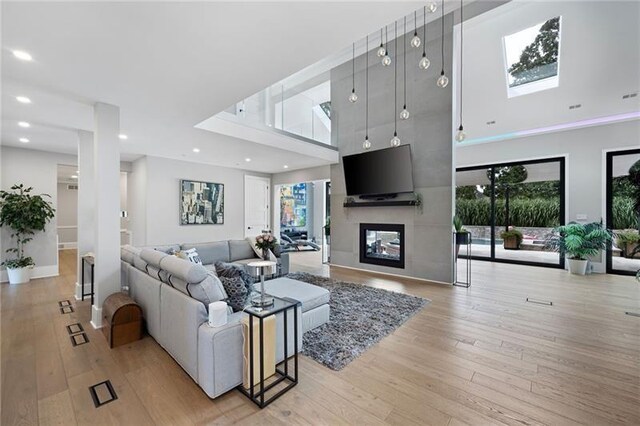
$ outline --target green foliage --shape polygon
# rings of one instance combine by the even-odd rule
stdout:
[[[522,199],[518,198],[510,200],[510,225],[521,227],[555,227],[559,225],[559,218],[560,206],[558,197],[545,199],[540,198],[532,199]],[[456,200],[456,214],[462,222],[469,226],[486,226],[490,225],[491,215],[491,207],[489,198],[473,199],[474,200],[460,199]],[[496,225],[504,225],[505,217],[505,201],[500,199],[496,201]]]
[[[517,165],[513,166],[494,167],[495,175],[495,181],[496,185],[509,185],[518,184],[523,182],[527,179],[528,175],[526,167],[522,165]],[[491,180],[491,169],[487,169],[486,174],[488,179]]]
[[[13,265],[25,265],[20,267],[33,265],[33,259],[24,256],[24,245],[30,241],[35,232],[44,231],[46,224],[55,216],[55,210],[50,203],[42,197],[50,197],[46,194],[38,195],[31,195],[32,188],[20,184],[11,186],[11,191],[0,191],[0,226],[7,226],[12,229],[11,238],[16,240],[16,246],[8,249],[5,252],[15,254],[16,259],[7,260],[1,264],[13,269]]]
[[[23,257],[19,259],[10,259],[3,262],[2,265],[9,269],[16,269],[23,268],[35,265],[34,260],[30,257]]]
[[[632,182],[629,176],[620,176],[612,178],[612,192],[615,197],[633,197],[634,195],[635,187]]]
[[[520,245],[523,239],[523,235],[522,232],[516,229],[511,229],[507,231],[501,231],[500,236],[503,240],[515,237],[517,241],[518,246]]]
[[[453,225],[456,233],[466,232],[463,226],[463,222],[462,221],[458,215],[455,215],[453,219]]]
[[[613,198],[612,209],[613,229],[620,229],[637,228],[638,224],[637,216],[634,211],[634,200],[630,197],[616,197]]]
[[[586,224],[572,222],[567,225],[556,228],[551,236],[547,239],[546,244],[547,247],[561,253],[566,253],[570,259],[585,260],[590,256],[594,256],[598,254],[600,250],[605,250],[612,240],[612,232],[604,227],[602,223],[597,222]]]
[[[638,160],[630,167],[629,172],[629,178],[631,182],[634,187],[633,200],[634,201],[633,208],[637,222],[635,226],[640,230],[640,160]]]
[[[551,75],[546,69],[556,64],[555,69],[557,73],[557,65],[559,49],[560,27],[560,18],[556,17],[545,22],[541,27],[538,34],[533,42],[522,51],[519,61],[511,65],[508,70],[509,74],[515,79],[511,86],[515,86],[545,78]]]
[[[472,200],[477,198],[476,193],[477,195],[477,190],[475,186],[459,186],[457,187],[456,188],[456,198],[459,199],[470,199]]]
[[[626,229],[619,231],[615,232],[615,236],[616,246],[620,247],[625,244],[634,244],[640,242],[640,232],[635,229]]]

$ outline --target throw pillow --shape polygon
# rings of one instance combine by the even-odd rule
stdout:
[[[202,262],[195,248],[190,249],[181,251],[175,253],[175,256],[180,257],[178,258],[184,259],[197,264],[202,265]]]
[[[253,291],[253,285],[255,281],[254,277],[247,273],[243,267],[231,263],[221,262],[215,262],[215,268],[217,273],[220,278],[224,277],[229,278],[240,277],[244,283],[249,294]]]
[[[226,277],[221,277],[219,278],[229,297],[236,296],[242,296],[247,294],[248,292],[244,282],[240,277],[232,277],[234,278]]]

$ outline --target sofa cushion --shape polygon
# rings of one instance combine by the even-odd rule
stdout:
[[[278,278],[265,282],[265,291],[269,294],[279,297],[288,297],[302,302],[302,313],[329,303],[330,295],[329,291],[321,287],[288,278]]]
[[[250,244],[247,240],[229,240],[230,256],[230,261],[233,262],[239,259],[255,258],[257,257],[253,249]]]
[[[133,266],[137,269],[141,271],[146,273],[147,271],[147,267],[148,263],[142,259],[139,255],[135,255],[133,259]]]
[[[166,256],[160,260],[160,268],[166,271],[170,275],[180,279],[188,283],[198,283],[206,279],[210,272],[203,266],[175,256]]]
[[[162,245],[150,247],[148,248],[152,248],[155,250],[163,252],[172,255],[176,252],[180,250],[180,245],[178,244],[172,244],[168,245]]]
[[[181,244],[181,250],[186,250],[194,248],[196,249],[203,264],[207,265],[209,264],[213,264],[218,261],[227,262],[229,261],[229,245],[228,241],[217,241],[217,242],[189,244]]]
[[[169,255],[167,253],[153,249],[145,248],[141,250],[140,257],[146,262],[158,268],[161,268],[160,263],[161,260]]]
[[[207,277],[199,283],[191,283],[172,275],[169,276],[168,281],[169,285],[181,292],[205,304],[208,310],[208,305],[213,302],[223,300],[228,298],[223,286],[218,277],[212,273],[208,273]]]
[[[122,260],[132,265],[134,260],[134,256],[138,255],[139,256],[141,251],[142,250],[138,248],[127,244],[121,247],[121,260]]]

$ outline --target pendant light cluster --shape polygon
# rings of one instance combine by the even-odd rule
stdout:
[[[394,63],[394,132],[389,144],[393,147],[397,147],[402,144],[397,131],[397,118],[407,121],[410,117],[410,113],[407,107],[407,68],[406,63],[407,47],[416,48],[422,47],[422,54],[418,64],[419,69],[426,70],[430,67],[431,62],[426,53],[427,40],[426,35],[426,13],[435,13],[439,6],[434,2],[430,2],[424,8],[422,38],[417,32],[417,10],[414,14],[414,29],[412,37],[407,45],[407,20],[405,15],[403,39],[404,46],[403,53],[403,109],[397,116],[398,105],[397,101],[398,35],[397,21],[394,22],[394,48],[395,62],[391,57],[388,42],[388,25],[380,29],[380,44],[376,51],[376,55],[380,60],[383,67],[387,67]],[[366,51],[365,56],[366,60],[365,75],[365,136],[362,146],[364,150],[369,150],[372,145],[368,137],[369,123],[368,119],[369,109],[369,35],[366,39]],[[444,44],[445,26],[444,0],[442,0],[441,9],[441,73],[435,84],[441,88],[446,88],[450,82],[445,73],[445,48]],[[355,88],[355,42],[352,51],[352,90],[348,98],[351,103],[357,102],[358,98]],[[459,142],[464,140],[466,136],[463,130],[462,119],[462,82],[460,82],[460,124],[455,138]],[[462,77],[462,35],[461,38],[460,61],[460,71]],[[461,18],[461,32],[463,19],[462,14],[463,0],[460,0]]]

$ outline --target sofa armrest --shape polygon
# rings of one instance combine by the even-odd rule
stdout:
[[[243,359],[243,343],[242,326],[240,320],[243,314],[241,311],[228,316],[228,323],[220,327],[211,327],[205,322],[199,327],[198,334],[198,383],[210,398],[214,398],[234,388],[242,383]]]
[[[290,260],[289,253],[281,253],[279,258],[280,262],[280,271],[279,271],[281,276],[284,275],[288,274],[290,269]]]

